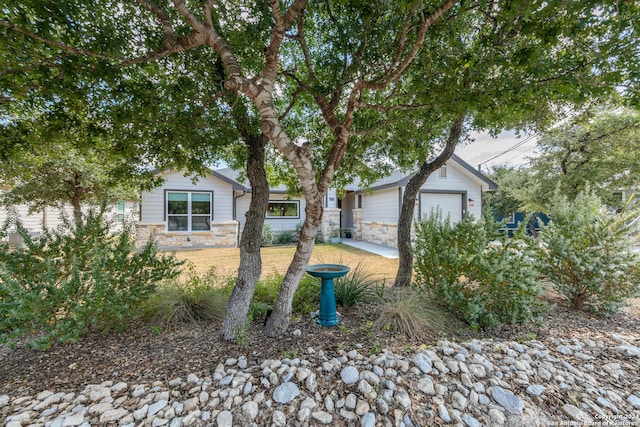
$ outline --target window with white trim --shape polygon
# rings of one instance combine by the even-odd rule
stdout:
[[[166,191],[166,197],[167,227],[168,231],[207,231],[211,230],[212,211],[212,192],[196,192]]]
[[[268,207],[266,215],[267,218],[299,218],[299,201],[270,201]]]
[[[445,163],[439,170],[439,178],[446,178],[447,176],[447,166]]]

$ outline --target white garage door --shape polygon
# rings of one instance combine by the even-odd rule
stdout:
[[[443,218],[449,216],[451,223],[456,223],[462,220],[463,207],[462,204],[462,194],[434,193],[421,193],[421,218],[426,218],[430,215],[432,211],[440,210]]]

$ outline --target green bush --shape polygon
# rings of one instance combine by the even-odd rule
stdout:
[[[0,341],[11,341],[21,336],[32,333],[39,338],[32,342],[36,347],[45,348],[55,342],[75,341],[90,328],[104,330],[124,330],[133,317],[138,315],[140,306],[154,291],[157,285],[178,276],[180,263],[172,256],[158,256],[154,242],[150,242],[136,251],[134,245],[134,235],[130,225],[125,225],[123,231],[115,234],[109,233],[109,227],[100,214],[91,213],[75,225],[67,222],[57,230],[43,232],[39,238],[34,238],[18,223],[17,229],[24,243],[21,247],[10,250],[7,244],[0,244],[0,313]]]
[[[270,225],[265,223],[263,226],[261,238],[261,247],[264,247],[269,246],[273,243],[275,235],[274,231]]]
[[[378,290],[380,286],[371,274],[366,273],[362,264],[360,263],[353,267],[348,274],[334,280],[335,295],[336,303],[344,307],[349,307],[361,302],[372,302],[378,300]]]
[[[539,282],[539,273],[535,260],[535,253],[521,231],[515,239],[499,233],[500,224],[486,218],[478,223],[469,217],[454,225],[437,214],[418,224],[416,228],[415,263],[417,286],[428,292],[440,303],[448,307],[461,318],[474,327],[490,328],[502,323],[524,323],[545,311],[540,299],[543,289]]]
[[[597,196],[587,191],[579,194],[573,202],[569,202],[566,197],[555,194],[549,216],[553,219],[540,233],[541,248],[539,252],[543,270],[560,294],[566,297],[573,308],[577,309],[588,308],[599,313],[606,314],[614,312],[622,306],[626,298],[638,295],[640,288],[639,256],[630,249],[632,244],[628,234],[627,217],[608,211]]]
[[[303,276],[297,289],[294,295],[293,304],[292,302],[294,312],[302,315],[306,315],[311,312],[319,310],[321,283],[319,279],[307,275]]]
[[[284,277],[281,273],[274,271],[268,275],[266,279],[259,281],[256,287],[249,311],[250,320],[265,316],[267,311],[275,305],[282,281]],[[296,290],[292,304],[293,312],[303,314],[317,310],[319,306],[319,301],[320,287],[319,282],[309,276],[305,275]]]
[[[286,231],[286,230],[281,232],[277,235],[275,239],[275,243],[281,245],[289,244],[293,242],[293,235],[290,231]]]
[[[224,315],[232,288],[227,284],[227,280],[216,275],[215,268],[211,268],[206,274],[200,276],[196,273],[192,264],[188,264],[185,274],[186,278],[182,280],[177,280],[158,288],[146,303],[144,311],[147,321],[164,329],[172,329],[180,325],[202,320],[213,321],[221,321]]]

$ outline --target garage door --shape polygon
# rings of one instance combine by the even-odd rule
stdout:
[[[421,218],[426,218],[430,215],[432,211],[440,210],[443,218],[449,216],[451,223],[456,223],[462,220],[463,209],[462,202],[462,194],[436,193],[421,193],[421,199],[420,203],[421,209]]]

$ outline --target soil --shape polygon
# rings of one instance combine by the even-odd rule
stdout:
[[[170,332],[157,333],[148,325],[139,322],[126,332],[117,334],[90,333],[74,344],[58,345],[47,351],[35,351],[21,344],[12,349],[0,346],[0,395],[9,392],[13,395],[32,395],[42,390],[71,391],[82,389],[88,384],[100,383],[107,380],[133,383],[159,381],[167,381],[193,373],[199,376],[211,375],[216,366],[231,357],[246,356],[250,366],[263,360],[300,357],[311,361],[324,355],[330,357],[342,350],[350,351],[358,345],[363,354],[388,349],[398,354],[413,354],[418,346],[432,344],[443,338],[459,341],[489,338],[518,341],[535,339],[543,341],[550,338],[589,338],[595,340],[608,337],[614,333],[640,335],[640,299],[632,300],[632,304],[614,316],[603,318],[588,313],[572,311],[559,299],[550,297],[557,307],[545,315],[544,322],[513,326],[506,326],[489,332],[475,332],[456,326],[455,330],[430,332],[427,339],[417,342],[389,332],[372,330],[371,325],[375,311],[374,306],[362,305],[347,309],[339,307],[342,322],[337,327],[325,328],[308,318],[294,318],[286,335],[275,339],[266,337],[262,322],[255,322],[248,329],[242,343],[221,341],[218,334],[219,324],[200,322],[182,326]]]

